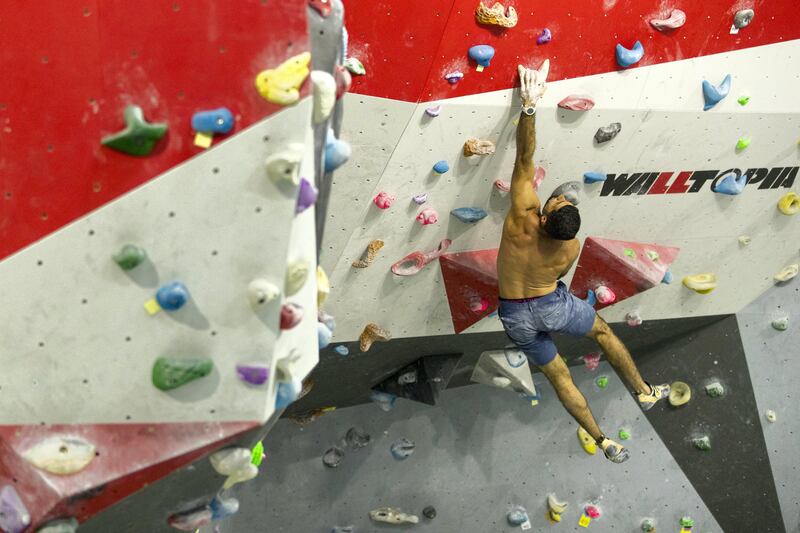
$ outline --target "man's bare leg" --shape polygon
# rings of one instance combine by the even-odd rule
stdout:
[[[608,360],[614,368],[637,394],[641,393],[650,394],[651,390],[650,386],[644,381],[637,368],[629,352],[623,343],[614,333],[608,324],[600,317],[596,316],[592,330],[586,335],[593,339],[600,345]]]
[[[562,404],[578,423],[596,440],[603,435],[592,413],[584,396],[575,385],[568,368],[560,356],[556,355],[552,361],[540,368],[554,388]]]

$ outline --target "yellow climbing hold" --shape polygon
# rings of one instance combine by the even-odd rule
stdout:
[[[787,266],[781,270],[781,271],[774,275],[774,280],[777,282],[784,282],[788,281],[797,276],[800,269],[800,264],[795,263]]]
[[[670,387],[669,401],[671,405],[676,407],[688,403],[691,398],[691,389],[687,383],[677,381],[672,383]]]
[[[687,276],[683,278],[682,282],[684,286],[700,294],[707,294],[713,291],[717,285],[716,275],[713,273],[704,273],[695,275]]]
[[[316,271],[317,289],[317,295],[318,307],[322,307],[330,293],[331,288],[329,278],[321,266],[318,266]]]
[[[309,73],[309,64],[312,56],[309,52],[305,52],[288,59],[276,68],[263,71],[257,75],[255,82],[259,94],[268,101],[280,105],[288,105],[295,104],[299,99],[299,90]]]
[[[557,500],[555,494],[549,494],[547,500],[548,507],[549,511],[549,517],[551,521],[556,522],[561,522],[562,516],[560,516],[564,513],[568,506],[568,502],[561,502]]]
[[[800,196],[793,192],[788,192],[778,201],[778,209],[785,215],[791,216],[800,212]]]
[[[597,450],[597,446],[595,440],[581,427],[583,426],[578,426],[577,433],[581,445],[586,452],[591,455],[595,454]]]

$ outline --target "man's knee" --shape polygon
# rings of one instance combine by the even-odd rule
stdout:
[[[601,335],[606,335],[612,333],[610,326],[598,315],[595,315],[595,320],[592,328],[587,336],[595,339]]]

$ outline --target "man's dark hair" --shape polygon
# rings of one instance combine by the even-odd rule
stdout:
[[[581,220],[578,208],[572,205],[564,205],[559,209],[547,215],[544,229],[548,235],[554,239],[561,240],[572,240],[580,229]]]

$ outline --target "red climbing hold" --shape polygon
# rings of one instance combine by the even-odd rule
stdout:
[[[589,236],[585,241],[569,290],[580,298],[585,298],[589,289],[595,290],[598,286],[603,285],[613,290],[616,295],[616,303],[660,284],[668,268],[679,252],[678,248],[658,245],[614,240]],[[594,308],[601,309],[607,305],[598,301]]]
[[[498,307],[498,288],[496,266],[498,249],[492,249],[444,254],[440,258],[440,264],[452,317],[455,332],[459,333],[495,311]]]

